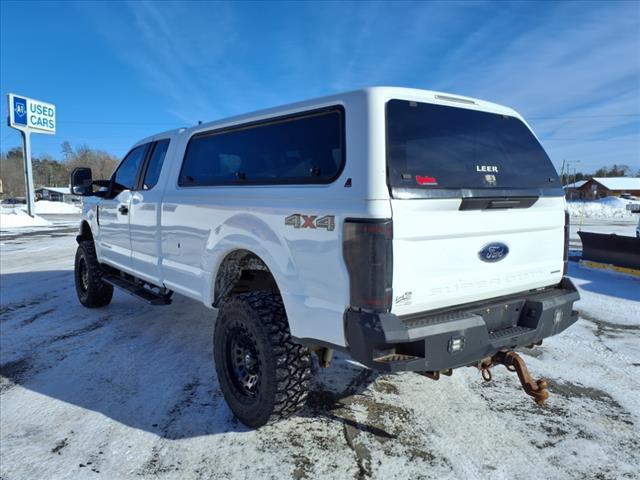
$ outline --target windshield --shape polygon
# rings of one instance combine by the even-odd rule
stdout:
[[[389,182],[391,189],[417,189],[433,191],[448,190],[476,190],[528,190],[559,189],[559,181],[554,167],[541,145],[523,122],[514,117],[462,108],[392,99],[387,105],[387,155]]]

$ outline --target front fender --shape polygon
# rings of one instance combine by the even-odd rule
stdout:
[[[91,232],[91,236],[94,237],[97,235],[97,227],[98,229],[96,214],[97,208],[97,204],[95,201],[91,202],[85,200],[82,204],[81,218],[78,223],[78,235],[81,236],[87,235],[84,229],[88,227]]]

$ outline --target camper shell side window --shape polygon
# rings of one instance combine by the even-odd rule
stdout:
[[[315,184],[329,184],[336,180],[344,168],[345,158],[344,108],[340,105],[327,108],[196,134],[189,140],[182,165],[178,183],[181,187],[232,185]]]

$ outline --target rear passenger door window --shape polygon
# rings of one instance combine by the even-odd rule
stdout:
[[[169,139],[162,140],[155,143],[148,162],[142,185],[142,190],[150,190],[156,185],[160,175],[169,144]]]
[[[337,106],[292,116],[277,118],[262,122],[198,134],[191,138],[188,144],[179,179],[179,186],[202,186],[238,184],[328,184],[337,178],[342,170],[345,156],[344,137],[344,109]]]

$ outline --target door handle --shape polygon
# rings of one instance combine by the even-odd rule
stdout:
[[[125,205],[120,205],[118,209],[119,212],[123,215],[127,215],[129,210],[127,206]]]

